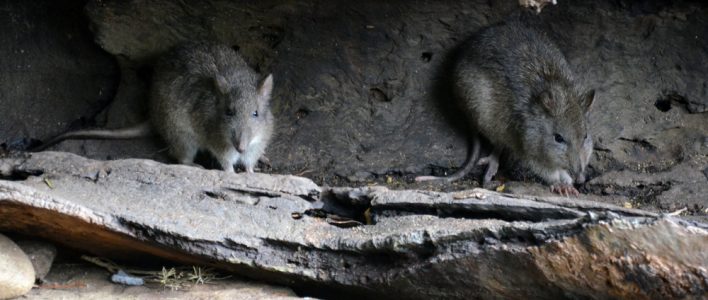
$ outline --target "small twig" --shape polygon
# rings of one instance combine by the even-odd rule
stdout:
[[[313,171],[309,169],[306,169],[296,174],[293,175],[295,176],[301,176],[305,174],[313,172]]]
[[[86,288],[87,284],[81,281],[72,281],[74,282],[60,283],[47,283],[36,286],[37,288],[44,289],[67,289],[82,288]]]
[[[85,256],[80,257],[86,261],[90,262],[98,266],[102,267],[106,269],[111,273],[115,273],[119,270],[123,270],[125,272],[129,274],[138,275],[157,275],[161,273],[157,271],[150,271],[131,269],[124,268],[117,264],[107,259]]]
[[[214,281],[226,279],[231,276],[220,277],[210,268],[204,268],[196,266],[186,267],[173,267],[168,269],[164,267],[159,271],[150,271],[130,269],[125,268],[107,259],[87,256],[80,257],[84,260],[106,269],[111,273],[116,273],[121,270],[129,275],[142,275],[145,282],[150,282],[157,283],[165,287],[175,290],[183,288],[193,284],[208,284]]]
[[[110,261],[101,259],[101,258],[82,255],[81,258],[82,259],[89,262],[106,269],[111,273],[115,273],[119,269],[118,265]]]
[[[44,182],[50,189],[54,189],[54,184],[53,186],[52,180],[51,182],[48,178],[44,178]]]
[[[684,207],[684,208],[677,210],[673,212],[667,214],[667,215],[672,216],[677,216],[688,210],[687,207]]]

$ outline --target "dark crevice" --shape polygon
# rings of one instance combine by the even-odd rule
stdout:
[[[14,169],[8,174],[0,173],[0,180],[17,181],[23,181],[28,179],[29,177],[34,176],[39,176],[43,175],[44,172],[41,170],[22,170]]]
[[[373,224],[371,218],[367,216],[367,212],[370,208],[370,196],[367,189],[356,189],[352,190],[346,189],[342,190],[336,189],[325,190],[319,200],[312,202],[314,209],[307,210],[304,214],[314,217],[323,218],[327,223],[335,226],[348,228],[366,224]]]
[[[281,197],[281,194],[274,192],[265,190],[249,189],[245,188],[241,188],[223,187],[222,190],[236,194],[244,196],[258,197],[262,197],[277,198]]]
[[[655,146],[649,142],[643,139],[633,139],[620,137],[619,140],[635,143],[638,146],[642,148],[653,152],[657,150],[656,146]]]
[[[516,207],[504,205],[495,205],[487,203],[450,203],[420,204],[412,203],[382,204],[371,206],[371,190],[364,188],[360,189],[330,189],[325,192],[321,200],[313,203],[313,208],[304,213],[309,216],[325,219],[332,225],[341,225],[334,222],[329,222],[333,217],[342,218],[343,227],[353,227],[361,225],[375,225],[378,218],[412,215],[430,215],[442,218],[453,218],[475,220],[491,219],[512,222],[516,221],[541,222],[548,220],[575,219],[579,217],[579,211],[567,209],[541,208],[520,206]]]
[[[310,114],[311,110],[307,109],[309,108],[302,108],[298,109],[295,113],[295,115],[298,120],[302,119],[306,117]]]
[[[378,102],[388,102],[392,100],[387,96],[385,92],[379,88],[371,88],[370,91],[370,98],[375,101]]]
[[[656,101],[654,105],[658,110],[663,112],[667,112],[672,108],[671,106],[671,102],[670,100],[665,98],[661,98]]]
[[[42,144],[42,141],[32,138],[20,138],[18,139],[14,139],[8,140],[0,144],[0,153],[15,151],[24,151],[28,149],[31,149],[38,146]]]
[[[433,53],[431,52],[423,52],[421,55],[421,59],[422,61],[427,63],[431,61],[433,56]]]
[[[404,203],[406,204],[394,205],[389,204],[383,207],[373,207],[373,213],[376,218],[381,217],[389,217],[405,215],[431,215],[443,218],[454,218],[476,220],[492,219],[510,222],[518,221],[537,222],[541,222],[546,220],[563,219],[574,219],[578,217],[577,213],[569,210],[542,208],[499,206],[497,207],[485,204],[481,205],[468,204],[453,205],[455,204],[430,206],[429,204],[423,205],[417,205],[410,203]]]
[[[674,103],[680,104],[686,108],[685,112],[693,113],[697,112],[692,107],[690,101],[683,95],[676,91],[664,91],[660,97],[655,101],[654,106],[659,110],[663,112],[668,112],[672,107]]]

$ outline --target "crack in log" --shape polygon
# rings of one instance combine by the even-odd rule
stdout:
[[[295,197],[310,202],[317,201],[311,196],[313,192],[311,191],[309,195],[295,195],[293,194],[276,192],[268,190],[242,187],[220,187],[216,189],[202,190],[203,195],[210,198],[224,201],[237,202],[250,205],[258,205],[260,202],[260,198],[263,197],[274,199]]]
[[[231,192],[238,195],[248,195],[257,197],[261,197],[277,198],[282,196],[282,194],[275,192],[266,190],[249,188],[239,187],[222,187],[221,190]]]
[[[44,170],[35,169],[23,170],[15,168],[7,172],[0,170],[0,180],[17,181],[22,181],[26,180],[30,177],[35,176],[40,176],[44,174]]]
[[[431,215],[443,218],[458,218],[474,220],[491,219],[496,219],[509,222],[522,221],[538,222],[550,219],[570,219],[579,217],[578,213],[570,210],[560,208],[556,209],[521,207],[512,207],[500,205],[492,205],[481,203],[477,204],[471,203],[463,204],[447,204],[425,205],[407,204],[393,205],[389,204],[384,207],[373,207],[374,214],[380,217],[389,217],[412,214],[425,215]]]
[[[420,196],[437,199],[437,203],[419,203],[412,201],[389,202],[385,200],[387,190],[377,187],[369,188],[347,189],[330,189],[324,192],[321,201],[316,207],[325,214],[334,214],[347,217],[365,224],[374,225],[377,217],[389,217],[407,215],[430,215],[442,218],[455,218],[475,220],[496,219],[510,222],[517,221],[526,221],[537,222],[555,219],[574,219],[584,216],[584,212],[563,207],[537,204],[533,206],[514,202],[519,197],[512,195],[505,195],[501,196],[476,189],[456,194],[451,198],[455,201],[448,201],[450,197],[434,192],[418,191],[412,197]],[[382,201],[378,201],[372,205],[372,201],[378,197],[377,192],[381,194]],[[494,201],[484,200],[487,196],[494,199]],[[371,214],[373,218],[366,217],[367,212]],[[533,201],[526,204],[535,204]]]
[[[652,152],[654,152],[658,149],[654,145],[645,139],[631,138],[620,137],[617,139],[627,142],[633,143],[637,145],[642,148]]]

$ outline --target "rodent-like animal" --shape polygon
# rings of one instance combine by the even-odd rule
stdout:
[[[447,177],[419,176],[415,181],[436,180],[452,181],[462,177],[478,164],[488,164],[483,181],[485,186],[497,172],[499,155],[505,154],[518,161],[550,185],[552,191],[562,194],[579,194],[572,184],[585,182],[585,170],[593,150],[593,143],[588,124],[588,112],[595,98],[594,90],[584,90],[575,78],[567,61],[559,49],[546,35],[525,25],[520,21],[515,20],[485,28],[474,35],[464,44],[453,73],[456,96],[472,128],[471,149],[464,165],[455,173]],[[487,139],[492,147],[491,155],[478,160],[480,151],[480,135]]]
[[[154,68],[149,103],[149,120],[133,127],[113,130],[85,130],[70,132],[58,136],[34,150],[39,151],[66,139],[124,139],[148,136],[157,133],[165,140],[169,148],[169,154],[180,163],[192,165],[198,150],[203,149],[211,152],[225,171],[234,172],[234,165],[240,163],[248,173],[254,172],[254,167],[263,154],[272,136],[274,124],[274,117],[269,106],[273,84],[272,73],[260,81],[258,74],[250,68],[238,53],[226,45],[206,42],[192,42],[175,47],[158,60]]]

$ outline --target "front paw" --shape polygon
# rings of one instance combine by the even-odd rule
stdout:
[[[260,155],[262,156],[257,160],[261,163],[269,168],[272,168],[271,162],[270,162],[269,158],[264,155]]]
[[[551,185],[550,190],[551,188],[551,192],[557,193],[564,196],[579,196],[580,193],[578,191],[572,184],[562,183],[558,183]]]

